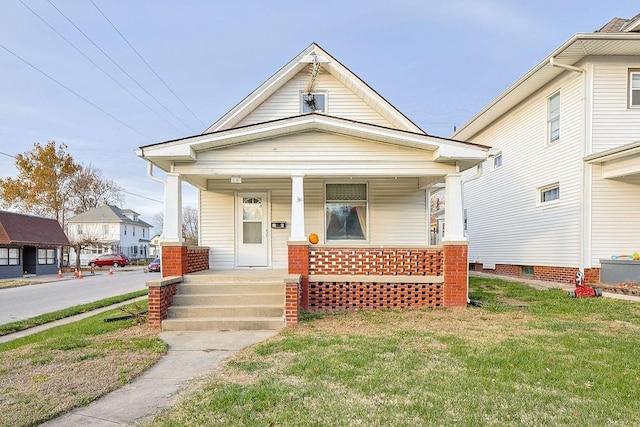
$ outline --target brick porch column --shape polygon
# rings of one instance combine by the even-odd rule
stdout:
[[[288,273],[298,275],[300,276],[300,285],[298,291],[298,307],[306,309],[309,305],[308,299],[309,289],[308,277],[309,273],[309,243],[306,241],[294,241],[292,240],[288,242]]]
[[[444,256],[443,264],[444,274],[444,307],[466,307],[467,303],[468,264],[468,243],[465,241],[442,241]]]
[[[178,242],[163,242],[161,245],[161,265],[162,277],[175,276],[182,276],[187,274],[188,268],[188,249],[186,244]]]

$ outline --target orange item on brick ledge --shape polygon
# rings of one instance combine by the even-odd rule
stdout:
[[[313,233],[311,233],[308,239],[311,244],[316,244],[319,242],[319,238],[317,234]]]

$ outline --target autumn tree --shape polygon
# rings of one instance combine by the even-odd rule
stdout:
[[[69,183],[69,193],[68,210],[74,214],[79,214],[96,208],[105,204],[116,205],[120,205],[124,202],[123,189],[113,181],[102,177],[102,171],[90,164],[87,166],[83,166],[71,179]]]
[[[73,175],[80,170],[81,166],[74,162],[73,157],[65,151],[67,147],[63,142],[56,146],[56,141],[50,141],[44,145],[36,142],[33,149],[22,154],[17,154],[15,164],[18,171],[18,178],[12,178],[0,179],[0,201],[5,208],[11,208],[23,213],[53,218],[64,224],[65,205],[70,189],[69,184]]]

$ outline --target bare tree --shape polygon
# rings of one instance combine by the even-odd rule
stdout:
[[[70,229],[67,234],[72,248],[74,249],[76,255],[75,264],[75,268],[79,270],[81,267],[81,260],[80,256],[82,249],[90,247],[101,247],[112,243],[106,239],[98,225],[92,227],[85,225],[82,230],[76,229]]]
[[[75,214],[82,213],[96,208],[104,204],[109,204],[118,205],[124,202],[123,189],[113,181],[102,177],[102,171],[90,164],[87,166],[83,166],[71,179],[69,183],[69,190],[70,198],[68,208]]]
[[[188,206],[183,208],[182,236],[185,242],[189,245],[197,246],[199,241],[198,230],[198,210],[192,207]],[[164,222],[164,216],[162,212],[158,212],[153,218],[154,225],[163,230]]]
[[[183,208],[183,214],[182,233],[186,244],[195,246],[198,245],[198,212],[195,208],[187,206]]]

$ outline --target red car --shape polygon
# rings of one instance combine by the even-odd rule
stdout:
[[[160,262],[161,264],[160,258],[157,258],[152,261],[152,262],[148,264],[148,272],[159,272],[161,271]]]
[[[130,260],[122,254],[103,254],[89,261],[88,264],[89,266],[94,267],[98,266],[100,267],[104,266],[123,267],[129,264]]]

